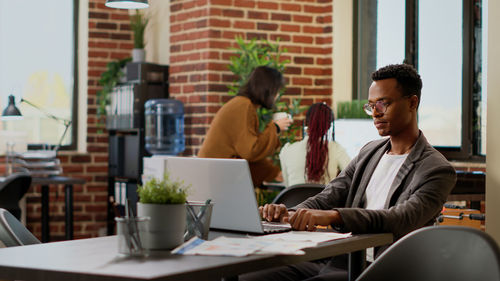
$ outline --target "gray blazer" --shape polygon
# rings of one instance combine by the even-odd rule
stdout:
[[[358,154],[339,175],[328,184],[324,191],[310,198],[293,208],[308,208],[329,210],[334,209],[338,211],[343,219],[344,226],[333,226],[345,232],[362,233],[393,233],[395,240],[416,229],[426,225],[431,225],[442,209],[449,193],[455,185],[456,179],[455,170],[442,154],[441,154],[428,143],[421,131],[418,139],[407,158],[401,167],[390,189],[388,197],[385,203],[385,208],[380,210],[365,210],[365,190],[376,167],[383,154],[390,149],[390,142],[388,138],[370,142],[363,147]]]

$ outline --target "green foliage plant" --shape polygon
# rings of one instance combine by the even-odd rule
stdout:
[[[134,42],[134,48],[139,49],[143,49],[145,45],[144,38],[144,32],[149,20],[147,17],[137,10],[136,9],[136,13],[134,15],[130,16],[130,25],[132,32],[133,30],[134,38],[133,36]]]
[[[107,69],[102,73],[100,78],[99,83],[103,88],[97,92],[97,117],[100,123],[102,122],[106,115],[107,111],[107,107],[110,103],[110,94],[115,86],[119,83],[120,79],[124,74],[122,70],[125,67],[126,63],[131,62],[131,57],[118,60],[112,61],[107,64]]]
[[[372,117],[366,114],[363,108],[364,104],[368,103],[368,100],[351,100],[353,101],[349,101],[341,102],[337,103],[337,119],[371,119]]]
[[[168,173],[166,173],[163,180],[159,180],[155,178],[149,179],[143,186],[139,185],[137,191],[140,198],[139,202],[146,204],[184,204],[186,201],[188,193],[187,192],[189,186],[186,186],[183,181],[175,180],[171,180]]]
[[[229,87],[229,95],[233,96],[237,95],[238,91],[247,81],[252,71],[259,66],[268,66],[276,69],[283,74],[287,65],[290,61],[287,59],[282,59],[282,55],[287,52],[287,48],[279,48],[280,39],[278,38],[275,44],[266,40],[261,40],[258,42],[255,38],[247,42],[240,36],[236,36],[235,40],[237,44],[237,48],[230,48],[235,52],[235,56],[230,57],[230,63],[228,67],[231,71],[236,76],[236,80]],[[281,89],[279,93],[275,104],[275,108],[270,110],[265,108],[260,107],[257,112],[259,119],[259,128],[262,132],[272,119],[272,114],[276,112],[287,112],[293,117],[308,109],[300,105],[301,99],[292,99],[289,104],[280,100],[286,89]],[[301,130],[300,126],[292,124],[287,132],[280,134],[280,140],[281,144],[295,141],[299,131]],[[273,158],[274,162],[279,162],[276,154]]]

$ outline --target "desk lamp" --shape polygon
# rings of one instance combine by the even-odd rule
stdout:
[[[105,6],[112,8],[129,9],[142,9],[150,7],[147,0],[107,0],[105,4]]]
[[[62,123],[66,127],[57,145],[54,149],[54,151],[58,151],[71,123],[72,125],[72,121],[57,117],[47,112],[41,108],[34,104],[26,100],[21,98],[20,103],[24,102],[25,103],[35,108],[43,113],[48,117],[58,122]],[[13,117],[22,118],[22,115],[18,108],[15,105],[15,99],[13,95],[9,95],[9,101],[8,106],[3,110],[2,117],[7,117],[11,118]]]

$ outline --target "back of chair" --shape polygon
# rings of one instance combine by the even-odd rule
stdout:
[[[302,184],[297,184],[286,188],[279,193],[273,201],[273,203],[278,204],[284,204],[288,208],[292,207],[300,203],[306,199],[310,197],[315,195],[323,190],[325,186],[321,184],[307,183]]]
[[[455,281],[476,280],[500,280],[500,249],[494,240],[487,234],[474,228],[458,226],[432,226],[419,229],[405,236],[391,246],[372,264],[360,275],[357,281],[392,280],[418,281],[416,280],[434,281],[451,280]]]
[[[21,211],[19,205],[20,200],[28,190],[30,186],[32,178],[29,174],[25,173],[16,173],[6,177],[4,181],[0,182],[0,208],[6,209],[14,215],[19,220],[21,216]]]
[[[41,243],[25,226],[10,213],[7,210],[0,208],[0,241],[7,247],[27,245],[33,244],[37,244]]]

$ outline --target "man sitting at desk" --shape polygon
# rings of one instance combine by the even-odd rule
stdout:
[[[392,233],[395,240],[420,227],[433,224],[456,180],[455,170],[445,158],[429,144],[417,125],[417,111],[420,99],[422,84],[420,76],[412,66],[404,64],[384,66],[372,74],[373,82],[369,89],[369,103],[364,106],[365,111],[373,117],[375,127],[380,135],[390,137],[370,142],[363,147],[358,154],[338,176],[330,182],[322,192],[308,199],[288,211],[285,206],[272,204],[260,207],[261,215],[269,221],[275,220],[288,221],[294,229],[313,231],[319,226],[330,226],[343,232],[364,233]],[[341,256],[332,259],[310,262],[242,275],[240,280],[319,280],[323,277],[336,278],[346,276],[346,264]],[[380,250],[374,254],[380,254]]]

